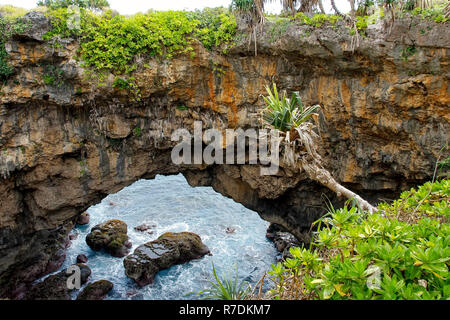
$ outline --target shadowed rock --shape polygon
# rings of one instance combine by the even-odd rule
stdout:
[[[50,276],[33,286],[25,297],[26,300],[71,300],[70,292],[75,289],[69,289],[67,282],[68,279],[71,274],[66,273],[67,269],[55,274]],[[87,282],[90,275],[91,275],[91,271],[89,267],[83,264],[76,264],[80,269],[80,281],[81,285]]]
[[[79,295],[78,294],[77,300],[103,300],[106,296],[113,288],[114,286],[112,282],[105,280],[101,280],[89,284],[83,289]]]
[[[89,223],[90,221],[90,214],[88,212],[84,212],[78,217],[77,222],[77,224],[80,225],[85,225]]]
[[[173,233],[169,232],[160,236],[157,240],[146,243],[138,247],[133,253],[124,259],[125,274],[134,280],[141,287],[152,283],[155,276],[160,270],[166,269],[176,264],[181,264],[202,257],[210,252],[207,246],[202,243],[200,236],[194,233],[189,232]]]

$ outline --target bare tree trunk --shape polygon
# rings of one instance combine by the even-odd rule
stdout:
[[[322,14],[325,14],[325,10],[324,9],[322,0],[319,0],[318,5]]]
[[[355,0],[349,0],[350,6],[351,8],[350,15],[353,19],[355,16]]]
[[[344,13],[343,15],[338,9],[335,3],[335,0],[331,0],[331,5],[333,9],[337,15],[342,16],[344,17]]]
[[[354,199],[357,203],[360,209],[373,213],[378,210],[357,194],[346,188],[337,182],[331,175],[328,171],[319,166],[313,161],[308,162],[306,161],[302,161],[302,166],[306,173],[308,174],[309,178],[320,183],[336,193],[339,196],[343,196],[349,199]]]

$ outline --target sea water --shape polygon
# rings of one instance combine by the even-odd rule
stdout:
[[[75,263],[77,254],[85,254],[89,259],[87,264],[92,271],[90,281],[105,279],[115,284],[107,299],[199,299],[195,294],[211,286],[209,281],[214,281],[212,270],[213,263],[220,278],[233,278],[237,275],[239,281],[245,281],[255,285],[276,260],[277,253],[273,244],[265,236],[268,223],[264,221],[254,212],[214,191],[211,187],[191,187],[180,173],[173,176],[157,176],[152,180],[140,180],[116,193],[108,196],[98,204],[89,208],[90,224],[83,226],[78,226],[72,231],[78,235],[67,250],[67,258],[60,271]],[[111,219],[120,219],[128,225],[128,236],[133,245],[131,252],[138,246],[156,238],[166,232],[178,232],[187,231],[196,233],[209,248],[212,255],[169,268],[158,273],[153,284],[140,288],[125,275],[122,258],[113,257],[104,252],[93,251],[87,246],[85,239],[92,227]],[[153,233],[135,231],[134,227],[144,224],[157,225],[152,229]],[[227,233],[227,228],[235,229],[234,233]]]

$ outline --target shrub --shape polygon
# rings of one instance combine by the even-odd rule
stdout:
[[[336,21],[342,20],[342,17],[336,15],[322,14],[315,14],[311,17],[310,17],[302,12],[298,12],[292,19],[299,23],[303,25],[308,25],[316,27],[320,27],[325,24],[329,24],[329,25],[333,26],[338,22]]]
[[[193,39],[198,39],[209,49],[216,47],[224,43],[230,44],[236,32],[236,23],[234,18],[231,14],[219,9],[209,9],[201,12],[167,11],[151,11],[146,14],[138,14],[128,17],[117,15],[113,16],[111,9],[100,16],[88,10],[81,10],[81,29],[69,29],[67,21],[71,16],[71,12],[63,8],[49,10],[47,15],[51,18],[53,29],[45,35],[45,39],[79,37],[81,41],[80,48],[80,56],[87,66],[97,71],[113,71],[118,74],[133,72],[137,67],[133,60],[139,53],[149,58],[153,57],[170,58],[175,54],[193,50],[190,44]]]
[[[327,215],[317,222],[319,229],[310,248],[292,248],[290,251],[293,257],[275,265],[270,273],[278,285],[272,292],[275,299],[450,299],[449,267],[450,256],[450,226],[448,222],[450,215],[450,180],[443,180],[435,183],[429,182],[418,188],[403,192],[400,199],[390,204],[379,204],[379,211],[371,215],[354,208],[331,209]]]
[[[286,94],[284,91],[281,97],[279,95],[275,84],[273,84],[273,94],[269,86],[266,89],[269,95],[263,98],[266,103],[266,107],[263,112],[263,117],[266,122],[275,128],[284,132],[297,127],[302,123],[308,120],[315,112],[319,107],[318,105],[310,107],[304,107],[298,92],[293,92],[291,99],[286,98]]]

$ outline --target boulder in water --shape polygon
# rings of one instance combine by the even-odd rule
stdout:
[[[141,287],[152,283],[155,276],[160,270],[166,269],[176,264],[181,264],[191,260],[200,258],[209,253],[210,251],[207,246],[203,244],[199,235],[189,232],[173,233],[169,232],[163,234],[156,240],[144,244],[136,248],[133,254],[128,255],[124,260],[125,274],[134,280]]]
[[[89,223],[90,221],[90,214],[88,212],[84,212],[78,217],[77,222],[77,224],[80,225],[85,225]]]
[[[79,254],[76,258],[76,262],[79,263],[87,263],[88,261],[88,260],[87,256],[83,254]]]
[[[103,300],[106,296],[113,288],[114,286],[112,282],[105,280],[100,280],[92,283],[90,283],[81,291],[82,292],[78,295],[77,300]]]
[[[91,231],[86,237],[86,242],[92,250],[99,251],[104,250],[110,254],[115,257],[122,257],[128,254],[129,250],[126,246],[128,240],[127,231],[127,225],[123,221],[117,220],[110,220],[95,226]]]
[[[71,300],[70,292],[75,289],[68,289],[67,279],[72,275],[66,273],[67,269],[55,274],[51,275],[42,281],[33,286],[30,290],[25,297],[25,299],[30,300]],[[76,264],[80,269],[80,283],[81,285],[85,284],[88,280],[89,276],[91,275],[91,271],[89,267],[83,264]]]

